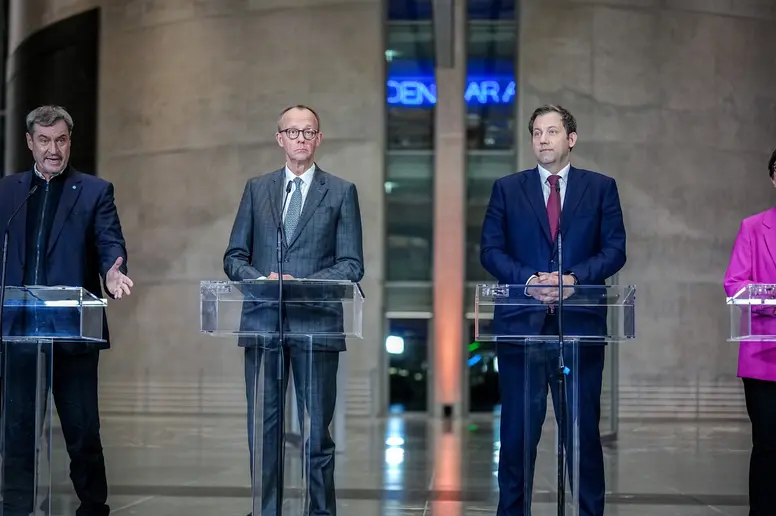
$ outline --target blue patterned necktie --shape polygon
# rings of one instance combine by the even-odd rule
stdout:
[[[284,226],[287,245],[291,241],[298,223],[301,214],[302,200],[301,188],[302,182],[301,178],[298,177],[293,180],[295,186],[289,202],[287,212],[284,221]]]

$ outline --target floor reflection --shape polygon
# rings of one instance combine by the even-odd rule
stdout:
[[[420,415],[397,415],[382,419],[353,419],[348,422],[346,441],[338,443],[336,478],[339,516],[433,515],[456,516],[494,514],[497,501],[498,418],[484,417],[449,424]],[[228,515],[245,516],[250,506],[248,463],[244,420],[236,417],[187,418],[181,417],[104,417],[103,432],[113,513],[155,516]],[[749,426],[744,423],[669,423],[661,424],[623,424],[617,442],[605,448],[607,480],[607,516],[668,515],[746,515],[747,474],[750,442]],[[555,469],[552,424],[546,427],[537,464],[534,516],[557,514],[553,504]],[[55,428],[55,451],[51,466],[55,480],[54,515],[72,516],[77,505],[70,484],[66,457],[61,437]],[[286,453],[289,460],[297,454]]]

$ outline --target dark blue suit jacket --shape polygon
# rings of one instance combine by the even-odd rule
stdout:
[[[557,270],[557,249],[551,235],[538,167],[509,175],[495,182],[483,224],[481,243],[481,261],[484,268],[502,284],[525,284],[534,273]],[[626,262],[626,235],[617,186],[614,179],[598,173],[570,167],[561,218],[563,272],[574,272],[581,285],[604,285],[606,280],[620,270]],[[546,317],[547,308],[536,301],[534,306],[497,306],[494,314],[493,331],[499,333],[534,335],[540,333]],[[606,330],[606,308],[572,308],[572,299],[564,311],[564,335],[604,335]],[[525,295],[524,289],[511,289],[509,296],[526,305],[535,301]]]
[[[127,254],[123,234],[114,200],[114,188],[111,183],[97,177],[81,173],[71,167],[67,173],[62,194],[54,219],[48,244],[47,273],[49,285],[82,287],[99,297],[103,297],[102,291],[106,274],[119,256],[123,257],[122,272],[127,273]],[[18,213],[10,226],[6,286],[22,286],[24,276],[27,210],[25,205]],[[3,228],[14,211],[24,200],[30,191],[33,170],[9,176],[0,179],[0,222]],[[110,348],[107,319],[103,316],[103,333],[106,343],[68,343],[58,346],[64,350],[75,353]],[[6,317],[6,324],[11,322]]]

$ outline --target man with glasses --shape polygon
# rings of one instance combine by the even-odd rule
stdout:
[[[280,225],[283,237],[283,278],[297,278],[360,281],[364,273],[361,218],[356,185],[323,171],[314,161],[315,152],[322,139],[318,115],[309,107],[298,105],[283,110],[278,121],[276,140],[285,153],[285,166],[269,174],[250,179],[245,187],[224,259],[224,269],[230,280],[237,281],[278,278],[277,234]],[[278,415],[271,407],[276,407],[281,396],[285,396],[289,366],[293,372],[297,397],[307,410],[309,419],[309,469],[307,476],[310,503],[306,515],[336,516],[334,484],[334,443],[329,431],[335,408],[339,352],[346,350],[344,337],[327,338],[315,343],[311,365],[301,347],[305,344],[288,335],[284,340],[284,392],[277,392],[277,352],[257,346],[249,338],[240,338],[240,345],[245,347],[245,374],[248,408],[248,431],[252,475],[259,474],[262,488],[261,516],[275,515],[277,496],[277,435]],[[342,328],[342,315],[331,308],[324,309],[312,303],[303,310],[287,308],[283,326]],[[277,332],[277,307],[249,306],[243,307],[242,322],[243,330]],[[263,403],[265,407],[261,430],[255,436],[262,443],[261,471],[254,471],[254,389],[259,363],[264,361]]]

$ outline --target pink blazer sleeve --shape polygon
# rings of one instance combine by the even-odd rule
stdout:
[[[730,259],[729,264],[724,277],[724,288],[727,296],[732,296],[738,292],[747,285],[754,283],[758,283],[753,276],[753,264],[754,256],[752,252],[752,229],[748,227],[742,222],[736,239],[733,248]],[[753,305],[750,310],[761,315],[774,316],[774,306],[759,305]]]
[[[751,240],[748,227],[742,222],[733,247],[729,263],[724,278],[724,286],[727,296],[731,296],[747,285],[753,283],[752,270],[752,259]]]

